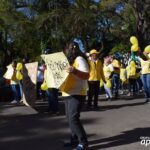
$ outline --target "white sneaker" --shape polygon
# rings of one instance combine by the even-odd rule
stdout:
[[[11,104],[15,104],[19,103],[15,100],[11,101]]]

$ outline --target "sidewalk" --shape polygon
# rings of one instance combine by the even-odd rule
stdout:
[[[114,101],[99,101],[100,106],[98,110],[86,111],[81,112],[81,119],[83,123],[88,136],[90,150],[146,150],[150,149],[150,145],[148,146],[141,145],[141,137],[150,137],[150,104],[145,104],[144,99],[141,98],[133,100],[134,99],[127,100],[121,99]],[[58,116],[52,116],[49,114],[44,113],[44,109],[46,108],[47,102],[37,102],[37,107],[35,109],[21,105],[22,106],[15,106],[7,102],[3,103],[0,103],[0,150],[72,150],[75,148],[63,148],[63,141],[70,136],[67,121],[65,117],[63,108],[64,106],[64,102],[60,100],[61,114]]]

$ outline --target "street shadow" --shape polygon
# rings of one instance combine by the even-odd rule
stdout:
[[[139,142],[139,146],[141,141],[141,139],[139,138],[144,137],[150,137],[150,128],[137,128],[132,130],[122,132],[121,134],[117,135],[112,137],[106,138],[95,140],[89,142],[89,145],[96,145],[94,146],[90,146],[90,150],[97,150],[105,148],[110,148],[114,147],[115,150],[115,147],[125,145],[134,143]],[[104,143],[106,144],[103,144]]]
[[[48,106],[48,101],[47,100],[45,101],[36,101],[36,103],[34,107],[33,107],[38,113],[43,114],[48,113],[48,111],[47,111],[49,107]],[[58,105],[59,115],[63,116],[64,114],[65,116],[65,102],[61,99],[63,98],[59,98],[58,101]]]
[[[138,102],[136,103],[125,104],[115,105],[110,105],[104,106],[100,106],[100,108],[96,110],[103,111],[116,109],[120,109],[126,107],[128,107],[139,106],[147,104],[144,102]]]
[[[87,108],[86,109],[86,105],[84,106],[83,111],[86,111],[84,112],[89,111],[104,111],[116,109],[120,109],[126,107],[130,107],[139,106],[147,104],[146,102],[134,102],[136,103],[123,104],[119,104],[113,105],[109,104],[111,105],[105,105],[101,106],[101,105],[97,108],[89,108],[91,109]]]
[[[6,149],[7,150],[15,149],[16,150],[34,150],[32,149],[41,150],[50,150],[48,149],[57,150],[70,150],[70,148],[65,148],[63,144],[64,139],[68,139],[70,136],[69,126],[67,120],[65,116],[51,117],[50,115],[40,114],[34,114],[18,116],[20,115],[18,114],[15,116],[8,115],[6,116],[0,116],[0,149],[2,150]],[[96,122],[97,120],[93,118],[87,118],[89,119],[84,118],[86,119],[82,119],[83,124],[92,124]],[[94,136],[95,136],[95,134],[91,134],[87,137]]]

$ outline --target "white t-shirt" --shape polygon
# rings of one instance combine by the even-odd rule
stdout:
[[[105,78],[108,79],[109,79],[109,78],[111,74],[114,70],[114,68],[112,64],[108,64],[110,65],[104,65],[103,69]]]
[[[87,80],[84,80],[75,75],[71,73],[70,73],[68,77],[64,83],[61,89],[62,93],[63,96],[76,95],[86,95],[87,87]],[[76,69],[81,71],[83,72],[87,72],[88,74],[89,70],[89,67],[86,61],[83,57],[79,56],[75,59],[75,61],[73,65]]]

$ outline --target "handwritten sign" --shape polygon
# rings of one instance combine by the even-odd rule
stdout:
[[[35,105],[36,97],[36,88],[37,78],[37,74],[38,62],[34,62],[32,63],[28,63],[24,65],[23,70],[23,103],[27,106],[33,106]]]
[[[49,88],[59,88],[61,86],[68,76],[68,74],[65,69],[70,66],[69,65],[69,64],[67,59],[63,52],[57,52],[59,53],[55,53],[47,55],[41,55],[42,58],[45,62],[47,66],[47,77],[46,81]]]

